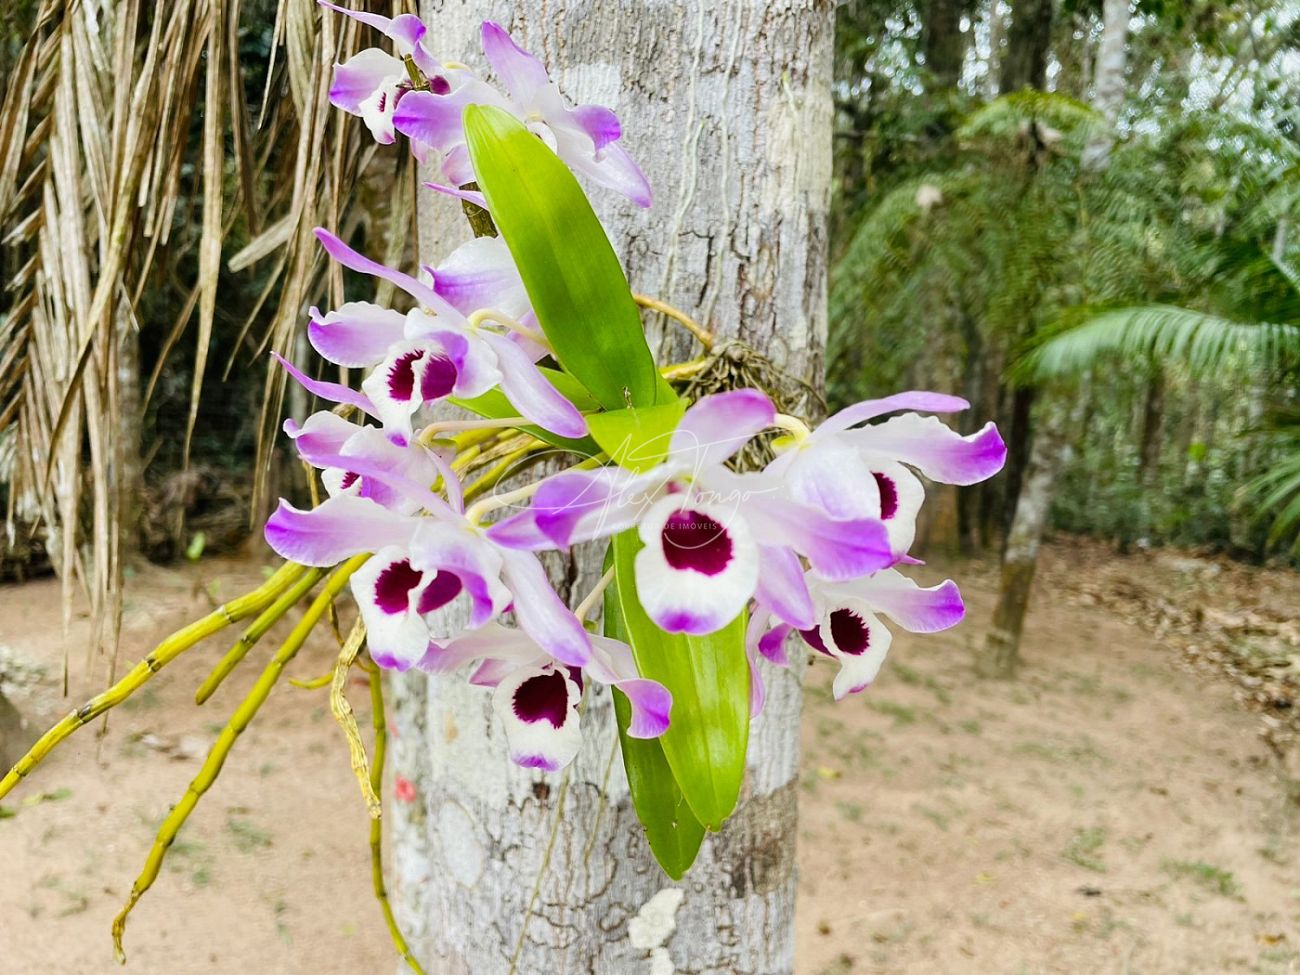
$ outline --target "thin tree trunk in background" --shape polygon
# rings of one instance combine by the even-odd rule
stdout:
[[[1015,677],[1020,661],[1019,646],[1036,567],[1041,539],[1048,520],[1056,474],[1068,449],[1068,426],[1066,411],[1044,403],[1025,477],[1002,560],[999,597],[984,647],[976,660],[977,674],[986,678],[1007,679]]]
[[[1069,431],[1073,425],[1067,411],[1051,409],[1052,403],[1040,403],[1041,417],[1016,501],[1003,555],[999,597],[986,643],[976,662],[977,673],[987,677],[1013,678],[1019,663],[1019,647],[1042,535],[1048,523],[1052,493],[1058,474],[1068,461],[1070,450]],[[1098,108],[1112,124],[1122,100],[1127,32],[1130,16],[1127,0],[1105,0],[1102,50],[1097,59],[1097,76],[1094,86]],[[1094,177],[1106,168],[1113,143],[1113,131],[1109,129],[1101,139],[1084,148],[1094,152],[1084,171],[1084,178]],[[1075,396],[1075,419],[1085,414],[1090,393],[1081,389]]]
[[[921,47],[926,69],[931,79],[930,90],[943,91],[957,87],[961,78],[967,47],[967,33],[962,30],[962,19],[970,14],[973,6],[972,0],[928,0],[924,7],[922,41]]]
[[[1009,21],[1006,28],[1006,42],[1000,65],[999,80],[999,94],[1007,94],[1029,87],[1042,90],[1045,85],[1053,15],[1053,0],[1014,0]]]
[[[1139,444],[1139,482],[1146,487],[1153,486],[1158,476],[1164,408],[1164,373],[1158,364],[1153,364],[1152,373],[1147,382],[1143,402]]]
[[[485,693],[456,679],[407,676],[394,681],[395,773],[415,785],[416,801],[390,803],[396,911],[429,975],[557,975],[584,972],[778,975],[792,972],[799,691],[797,672],[770,673],[768,707],[752,731],[745,797],[730,824],[708,840],[689,878],[674,884],[654,864],[630,804],[606,692],[591,687],[583,722],[586,742],[570,772],[549,776],[511,765]],[[643,164],[657,196],[654,208],[646,213],[599,189],[591,194],[637,289],[676,303],[724,336],[740,336],[799,377],[820,377],[825,333],[825,267],[830,174],[832,4],[727,0],[657,5],[615,0],[595,6],[575,0],[423,4],[434,51],[478,65],[477,24],[493,16],[550,65],[561,88],[575,101],[608,104],[620,114],[629,151]],[[455,205],[429,195],[422,225],[422,257],[433,260],[469,236]],[[678,361],[698,352],[687,335],[655,322],[651,337],[661,361]],[[599,574],[599,552],[592,550],[562,566],[572,594],[582,595]],[[660,915],[669,923],[652,937],[631,920]]]

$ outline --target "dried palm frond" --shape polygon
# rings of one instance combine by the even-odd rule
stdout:
[[[331,65],[361,46],[363,28],[306,0],[279,0],[273,11],[267,0],[34,0],[25,39],[8,73],[0,118],[0,261],[8,283],[0,304],[0,438],[12,442],[8,520],[41,521],[53,559],[65,582],[67,614],[75,585],[85,589],[96,624],[95,647],[115,647],[120,620],[123,552],[133,546],[142,474],[141,415],[160,375],[176,365],[173,352],[194,342],[182,457],[187,464],[214,342],[214,324],[242,311],[226,301],[234,274],[259,291],[229,360],[244,363],[269,347],[292,359],[303,311],[328,284],[331,300],[342,301],[342,277],[327,280],[310,228],[322,223],[344,230],[352,188],[374,153],[352,120],[327,106]],[[258,469],[265,469],[284,396],[284,377],[257,355],[254,368],[265,373]],[[405,249],[411,179],[396,180],[391,225],[379,227],[390,258]],[[146,393],[140,379],[140,336],[161,349]],[[269,55],[243,57],[244,40],[262,27]],[[408,0],[382,0],[367,7],[394,15],[409,10]],[[167,307],[166,321],[146,308]],[[261,94],[248,88],[264,76]]]

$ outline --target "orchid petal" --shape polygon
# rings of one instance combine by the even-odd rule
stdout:
[[[390,346],[403,340],[405,317],[402,313],[367,302],[349,302],[323,316],[315,307],[311,309],[307,335],[312,345],[321,356],[336,364],[348,367],[371,367],[384,359]]]
[[[775,410],[771,402],[763,393],[753,389],[739,389],[702,397],[686,411],[671,438],[668,455],[670,463],[698,469],[721,464],[742,448],[748,440],[773,422]]]
[[[887,456],[917,468],[931,480],[949,484],[968,485],[980,482],[996,474],[1004,465],[1007,449],[994,423],[990,422],[977,432],[964,437],[933,416],[923,417],[913,414],[905,414],[847,434],[863,449]]]
[[[272,356],[298,384],[315,396],[334,402],[354,406],[373,416],[377,415],[375,407],[367,396],[341,384],[312,379],[304,374],[279,354],[273,352]]]
[[[299,564],[322,567],[332,566],[346,558],[383,547],[404,545],[410,541],[414,527],[414,519],[390,511],[371,500],[347,495],[331,497],[314,509],[304,511],[294,507],[282,498],[277,509],[267,521],[264,533],[269,546],[283,557]]]
[[[760,566],[756,593],[758,601],[784,622],[800,629],[810,628],[815,623],[815,610],[804,576],[803,568],[796,554],[788,547],[759,544],[758,549]]]
[[[579,438],[587,434],[587,423],[580,411],[543,377],[526,353],[503,336],[481,331],[478,336],[488,344],[496,355],[501,373],[501,389],[520,414],[544,429],[563,437]]]
[[[937,413],[959,412],[969,408],[969,403],[964,399],[946,394],[922,391],[908,391],[879,399],[864,401],[842,409],[821,423],[814,435],[818,436],[845,430],[857,424],[891,412],[914,410]]]
[[[592,140],[597,153],[621,137],[621,125],[617,116],[612,110],[598,105],[581,105],[572,109],[569,114],[576,123]]]
[[[513,596],[513,610],[520,627],[532,637],[543,650],[562,663],[572,666],[584,666],[591,659],[591,640],[585,629],[559,598],[547,577],[542,565],[534,554],[501,548],[499,552],[503,562],[502,577]]]
[[[553,772],[570,763],[579,751],[582,741],[578,708],[581,692],[577,684],[562,669],[525,667],[516,670],[501,680],[493,694],[493,706],[505,731],[512,761],[523,767]]]
[[[422,518],[410,543],[412,566],[426,573],[449,572],[458,578],[470,603],[469,627],[475,629],[484,625],[505,610],[511,601],[511,591],[501,582],[502,561],[497,550],[463,525]]]
[[[494,72],[512,97],[526,104],[532,103],[538,92],[545,89],[551,82],[545,68],[538,59],[517,45],[501,25],[486,20],[482,26],[482,41],[485,55]]]
[[[429,181],[422,184],[427,188],[472,204],[486,210],[488,209],[486,198],[480,191],[468,190],[434,181]]]
[[[372,98],[377,91],[392,86],[407,75],[402,61],[376,48],[368,48],[356,54],[343,63],[335,65],[333,80],[329,93],[330,103],[337,107],[354,115],[361,116],[364,110],[363,105]]]
[[[340,264],[352,270],[391,282],[425,306],[439,313],[450,309],[431,287],[406,274],[369,259],[347,245],[339,238],[323,228],[316,228],[315,235],[328,255]]]
[[[673,494],[656,503],[642,520],[637,531],[645,544],[634,560],[638,596],[648,616],[665,631],[698,634],[712,633],[734,620],[754,594],[758,579],[758,548],[745,521],[721,506]]]
[[[515,319],[523,317],[531,309],[522,279],[505,242],[497,237],[479,237],[455,249],[433,272],[434,289],[462,314],[468,315],[480,309],[495,309]]]

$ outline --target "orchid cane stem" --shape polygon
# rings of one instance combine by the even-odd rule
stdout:
[[[370,558],[369,554],[355,556],[338,567],[266,667],[257,681],[223,728],[198,773],[179,802],[174,806],[163,821],[140,874],[133,884],[127,903],[114,920],[112,927],[115,955],[120,964],[125,962],[122,940],[130,912],[156,880],[168,850],[182,827],[202,797],[215,781],[236,741],[264,704],[287,664],[291,662],[328,609],[332,601],[347,584],[353,573]]]
[[[681,325],[695,337],[707,351],[712,349],[715,339],[711,332],[684,312],[658,299],[645,295],[634,293],[633,297],[638,305],[663,314]]]
[[[549,350],[551,349],[549,341],[543,332],[523,325],[512,317],[498,310],[492,309],[481,309],[469,315],[467,320],[471,328],[476,328],[487,322],[499,324]]]
[[[376,789],[372,784],[369,764],[354,713],[346,696],[346,682],[367,635],[364,623],[358,618],[340,653],[333,673],[330,694],[330,705],[332,714],[344,733],[348,743],[352,770],[359,783],[371,818],[378,819],[382,816],[381,803]]]
[[[183,628],[165,639],[113,686],[68,715],[46,732],[0,781],[0,799],[5,796],[61,743],[79,729],[129,698],[165,666],[187,650],[230,625],[265,608],[307,571],[307,567],[286,562],[262,586],[223,605],[202,619]]]
[[[213,669],[194,694],[196,704],[203,705],[269,629],[308,593],[325,574],[325,569],[313,568],[304,572],[294,585],[258,616],[245,632]]]
[[[593,589],[582,601],[574,612],[576,617],[580,622],[585,621],[587,616],[595,606],[614,577],[614,571],[612,568],[604,573]]]
[[[394,946],[397,951],[416,975],[426,975],[413,955],[397,923],[388,896],[383,871],[382,840],[383,825],[380,819],[372,817],[369,828],[369,840],[374,894],[379,903]],[[370,790],[377,794],[382,787],[387,747],[387,732],[381,672],[373,666],[368,675],[370,691],[374,740],[374,755],[370,771]]]

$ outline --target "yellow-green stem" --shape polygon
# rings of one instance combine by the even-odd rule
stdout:
[[[140,874],[134,883],[126,905],[114,920],[112,927],[115,954],[119,962],[126,963],[122,940],[129,913],[156,880],[168,850],[196,805],[217,778],[234,744],[265,702],[286,666],[295,656],[351,576],[370,556],[366,554],[354,557],[338,567],[266,667],[257,681],[218,735],[198,773],[179,802],[171,809],[160,828]]]
[[[424,971],[411,952],[396,920],[388,897],[383,870],[382,841],[383,825],[381,819],[371,819],[369,831],[369,838],[374,894],[379,903],[394,946],[397,951],[416,975],[424,975]],[[382,675],[378,668],[372,668],[369,673],[369,679],[374,737],[374,755],[370,771],[370,782],[372,791],[378,794],[382,788],[386,756],[387,731],[382,684]]]
[[[223,657],[196,691],[195,698],[196,704],[204,704],[270,628],[307,594],[325,574],[325,569],[311,568],[305,572],[290,589],[282,594],[274,603],[259,615],[234,645]]]
[[[264,609],[308,570],[299,565],[287,562],[260,587],[223,605],[202,619],[190,624],[167,638],[111,687],[68,715],[45,733],[0,781],[0,798],[4,797],[63,741],[97,717],[125,701],[165,666],[193,646],[236,622]]]

